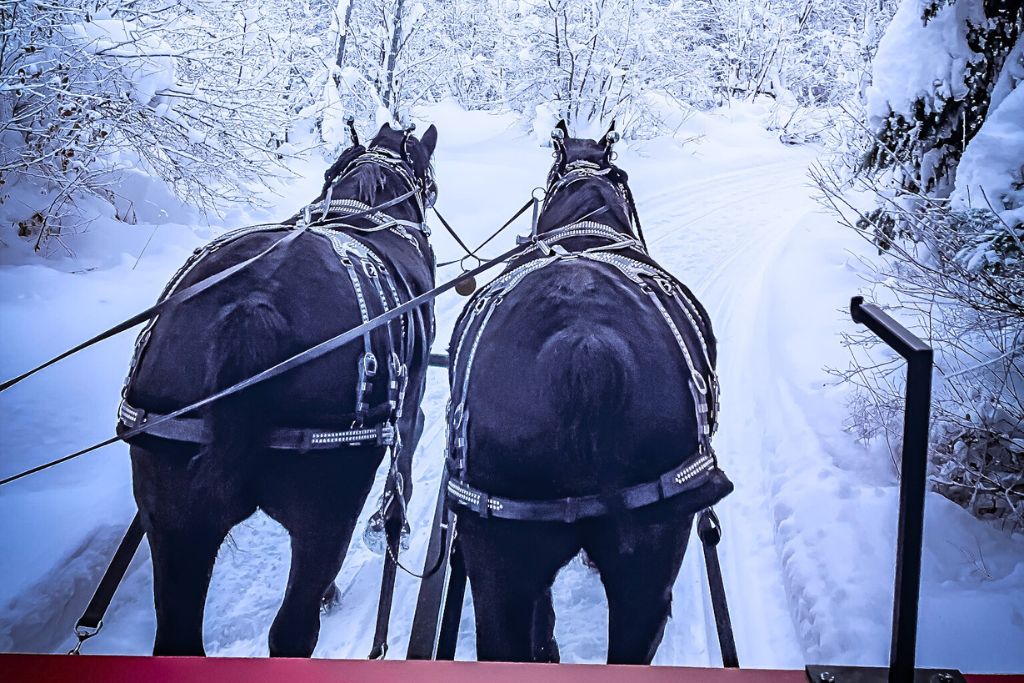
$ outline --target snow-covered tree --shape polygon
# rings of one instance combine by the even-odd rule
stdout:
[[[58,4],[39,0],[4,0],[0,2],[0,140],[0,202],[19,183],[34,184],[45,199],[18,223],[19,234],[35,236],[38,246],[75,224],[75,202],[85,195],[101,196],[119,208],[121,218],[131,220],[131,212],[118,197],[118,180],[122,170],[141,167],[164,180],[178,195],[206,208],[246,198],[245,183],[259,181],[266,173],[272,139],[285,128],[289,108],[267,94],[284,92],[286,85],[277,47],[266,38],[265,16],[252,3],[195,0],[173,5],[149,0],[66,0]]]
[[[955,184],[957,164],[966,147],[979,131],[988,114],[992,93],[1005,62],[1024,29],[1024,6],[1008,0],[904,0],[881,44],[874,62],[874,81],[868,92],[869,124],[878,137],[864,161],[866,170],[892,170],[897,188],[938,198],[948,198]]]
[[[867,96],[867,121],[862,125],[873,134],[856,181],[877,198],[877,209],[863,210],[849,202],[843,215],[860,212],[852,226],[878,245],[884,255],[876,266],[876,297],[902,309],[901,316],[918,322],[919,330],[935,347],[937,376],[933,398],[932,481],[938,490],[977,513],[1024,523],[1024,211],[1024,58],[1024,5],[990,0],[904,0],[880,43]],[[897,433],[902,409],[902,378],[888,359],[878,362],[863,353],[871,340],[856,336],[848,339],[856,361],[846,377],[863,387],[853,407],[862,437]],[[823,174],[818,183],[832,202],[844,202],[842,180]]]

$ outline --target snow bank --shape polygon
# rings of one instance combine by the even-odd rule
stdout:
[[[966,37],[967,22],[972,21],[977,25],[984,24],[985,18],[981,0],[962,0],[941,6],[936,15],[925,24],[922,16],[928,0],[903,0],[879,45],[872,64],[872,84],[865,91],[870,126],[877,129],[892,112],[905,114],[909,120],[913,103],[920,98],[924,99],[930,111],[942,108],[936,100],[962,99],[967,91],[963,75],[967,64],[977,55],[969,48]]]
[[[988,114],[981,128],[967,146],[958,166],[953,202],[959,208],[988,208],[990,204],[1007,224],[1013,226],[1024,223],[1024,86],[1024,38],[1020,38],[1010,54],[993,91]]]

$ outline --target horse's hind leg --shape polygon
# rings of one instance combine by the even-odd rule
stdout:
[[[196,447],[181,445],[158,444],[150,449],[131,447],[135,495],[151,550],[154,578],[154,598],[157,621],[157,630],[153,653],[157,655],[204,655],[203,618],[206,598],[218,549],[231,528],[254,512],[255,506],[246,504],[241,490],[227,484],[219,488],[216,496],[193,496],[193,474],[188,465]]]
[[[320,632],[320,610],[342,565],[358,516],[373,481],[373,476],[380,459],[366,449],[347,448],[343,451],[328,451],[315,455],[271,454],[267,456],[260,505],[274,519],[283,525],[291,537],[292,560],[285,596],[270,630],[269,647],[271,656],[310,657],[315,647]]]
[[[532,632],[532,661],[543,663],[560,663],[560,653],[554,636],[555,616],[550,586],[541,596],[534,605]]]
[[[324,599],[340,569],[355,522],[354,517],[345,529],[325,529],[323,533],[291,533],[292,561],[285,597],[270,630],[269,641],[270,656],[279,657],[310,657],[319,637],[320,623],[320,612]]]
[[[557,661],[557,649],[553,635],[554,618],[550,600],[550,588],[559,569],[579,551],[579,545],[571,525],[512,521],[499,519],[482,520],[471,512],[463,512],[458,519],[459,542],[463,550],[473,597],[477,634],[477,658],[482,661]]]
[[[609,603],[609,664],[650,664],[661,642],[671,610],[672,590],[682,562],[692,525],[692,516],[674,517],[667,514],[661,503],[662,510],[643,509],[627,513],[617,520],[610,519],[602,523],[587,546],[588,553],[599,569]]]
[[[163,528],[159,525],[147,532],[152,556],[154,576],[154,596],[157,620],[157,628],[153,654],[167,656],[205,656],[203,641],[203,616],[208,589],[218,549],[227,533],[226,529],[215,529],[199,524],[191,525],[187,523],[172,529]]]

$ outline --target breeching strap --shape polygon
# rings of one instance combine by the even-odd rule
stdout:
[[[293,356],[249,378],[184,407],[141,424],[118,435],[68,455],[0,480],[1,486],[96,450],[120,440],[126,441],[146,432],[152,427],[174,419],[228,396],[238,393],[256,384],[278,376],[294,368],[321,357],[402,315],[433,300],[443,293],[452,289],[466,277],[471,277],[484,272],[499,263],[506,261],[533,244],[519,245],[465,273],[394,308],[360,325]]]

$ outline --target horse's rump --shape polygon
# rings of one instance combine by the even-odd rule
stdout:
[[[701,355],[695,370],[709,384],[714,368],[692,338],[699,333],[713,346],[710,324],[696,318],[690,326],[678,290],[671,295],[652,281],[641,286],[613,265],[575,257],[542,265],[544,258],[532,262],[535,270],[523,276],[512,288],[499,292],[493,287],[481,291],[457,325],[453,340],[453,405],[466,401],[464,481],[493,495],[532,500],[606,494],[654,479],[695,455],[702,436],[690,383],[691,374],[676,338],[650,294],[652,285],[663,308],[679,309],[670,313],[692,356]],[[490,311],[486,302],[497,294],[501,302]],[[453,446],[464,434],[453,425]]]
[[[225,377],[218,369],[231,361],[223,356],[223,348],[247,348],[259,360],[245,369],[249,376],[361,324],[363,319],[348,270],[327,235],[308,230],[289,244],[275,249],[204,293],[170,308],[141,333],[126,391],[127,403],[155,413],[167,413],[246,377],[242,376],[211,382],[211,377]],[[313,428],[349,428],[355,409],[355,369],[364,351],[362,342],[354,342],[270,381],[272,391],[264,391],[275,426]],[[210,249],[167,289],[165,296],[261,253],[282,237],[284,228],[270,228],[241,234]],[[430,286],[430,269],[405,239],[376,235],[366,243],[387,243],[372,250],[388,272],[399,274],[393,280],[400,303]],[[362,264],[354,261],[370,317],[383,312],[383,305]],[[387,402],[388,359],[381,357],[379,375],[367,400],[372,406]],[[271,327],[240,325],[237,317],[261,311],[278,321]],[[372,347],[382,356],[388,346],[386,326],[371,332]],[[231,329],[261,338],[233,339]],[[395,321],[392,334],[401,337],[403,324]],[[396,305],[388,293],[388,307]]]

